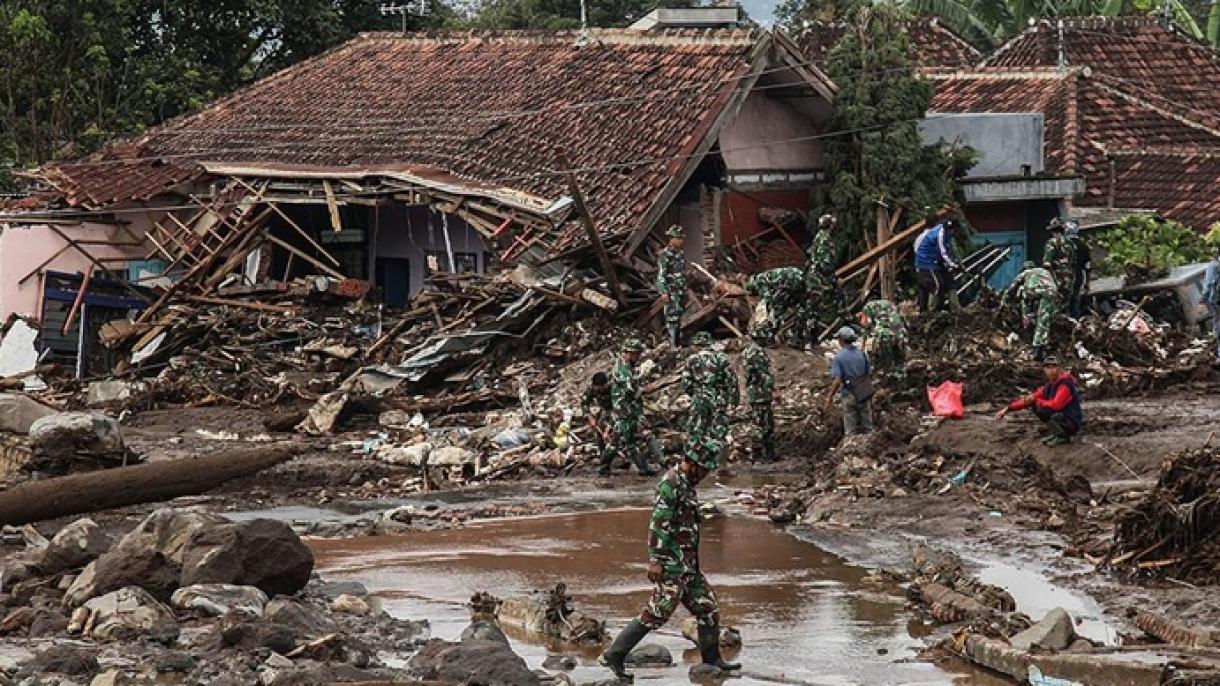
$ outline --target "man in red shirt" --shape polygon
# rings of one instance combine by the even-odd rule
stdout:
[[[1071,443],[1071,437],[1079,433],[1083,424],[1083,413],[1079,390],[1074,378],[1055,358],[1051,357],[1044,360],[1043,367],[1048,383],[1033,393],[1017,399],[996,413],[995,418],[1001,421],[1010,411],[1026,409],[1031,409],[1036,416],[1050,428],[1052,435],[1044,439],[1043,443],[1048,446],[1054,446]]]

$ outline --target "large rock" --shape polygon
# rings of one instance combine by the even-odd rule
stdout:
[[[387,446],[378,450],[376,455],[386,463],[419,467],[424,465],[433,449],[433,444],[426,442],[403,446]]]
[[[314,560],[312,552],[286,523],[268,519],[256,519],[200,529],[191,539],[184,553],[181,580],[182,585],[221,583],[256,586],[269,596],[294,594],[305,587],[313,570]]]
[[[426,679],[433,679],[445,684],[480,684],[484,686],[538,686],[539,677],[530,670],[523,659],[502,643],[491,641],[472,641],[461,643],[453,643],[439,640],[427,643],[410,659],[409,666],[412,673]]]
[[[644,644],[631,651],[625,659],[625,663],[631,665],[639,667],[669,667],[675,662],[671,653],[665,646],[657,644]]]
[[[236,647],[246,650],[268,649],[282,654],[292,651],[297,645],[298,632],[292,627],[264,619],[254,620],[237,614],[225,616],[214,630],[210,641],[214,648]]]
[[[90,600],[82,606],[91,614],[85,625],[89,635],[98,640],[132,640],[145,636],[162,643],[170,643],[178,638],[179,628],[172,612],[144,589],[136,586],[130,586]]]
[[[1009,639],[1010,646],[1020,650],[1029,651],[1036,647],[1054,651],[1063,650],[1069,647],[1076,636],[1073,619],[1063,608],[1054,608],[1039,622]]]
[[[22,665],[21,672],[29,673],[52,672],[76,676],[93,674],[100,668],[95,655],[96,650],[65,645],[52,647],[35,654],[32,659]]]
[[[477,455],[474,451],[465,448],[454,446],[444,446],[433,450],[426,459],[429,467],[446,467],[472,465],[476,463]]]
[[[85,412],[63,412],[39,418],[29,428],[30,448],[37,454],[56,456],[77,453],[108,455],[121,453],[125,450],[120,425],[116,420],[99,413]]]
[[[91,407],[101,406],[129,399],[143,393],[147,388],[147,384],[141,381],[111,380],[100,380],[89,383],[86,390],[86,404]]]
[[[225,525],[228,521],[215,515],[197,512],[162,509],[154,512],[87,567],[74,581],[65,593],[64,604],[68,607],[77,607],[91,598],[131,585],[140,586],[163,602],[168,602],[180,583],[181,568],[186,545],[198,530]]]
[[[57,410],[46,406],[25,395],[17,394],[0,394],[0,431],[22,434],[27,434],[34,423],[38,420],[51,415],[58,414]]]
[[[173,593],[170,604],[175,608],[183,610],[197,610],[208,616],[220,616],[234,612],[256,617],[262,617],[268,599],[265,593],[256,587],[225,584],[200,584],[180,588]]]
[[[75,521],[62,528],[41,552],[36,565],[45,574],[55,574],[65,570],[84,566],[109,550],[114,540],[91,519],[85,518]]]
[[[337,627],[331,619],[319,610],[301,601],[289,598],[275,598],[266,604],[264,612],[264,619],[268,621],[289,626],[295,629],[305,636],[313,638],[336,632]]]
[[[501,629],[494,622],[483,620],[475,620],[463,630],[459,640],[464,643],[475,641],[492,642],[496,642],[501,643],[506,646],[510,644],[508,639]]]

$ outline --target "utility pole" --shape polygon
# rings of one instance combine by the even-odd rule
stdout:
[[[380,15],[387,16],[396,14],[401,17],[401,30],[404,36],[408,34],[408,25],[407,21],[409,16],[425,16],[429,13],[428,0],[415,0],[404,4],[390,3],[384,3],[380,5]]]

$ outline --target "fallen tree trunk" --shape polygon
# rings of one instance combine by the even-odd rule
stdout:
[[[931,613],[935,619],[943,623],[952,623],[980,618],[987,618],[997,614],[995,610],[982,604],[978,600],[935,582],[928,582],[919,586],[919,591],[923,599],[930,607]]]
[[[231,479],[251,475],[292,458],[302,449],[296,443],[219,451],[209,455],[103,470],[23,483],[0,493],[0,525],[17,525],[61,517],[203,493]]]
[[[1171,645],[1186,647],[1213,647],[1218,645],[1216,634],[1220,632],[1213,632],[1193,630],[1176,624],[1167,617],[1146,611],[1140,610],[1136,615],[1134,622],[1144,632]]]

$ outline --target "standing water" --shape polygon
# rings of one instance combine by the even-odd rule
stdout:
[[[565,582],[577,608],[589,615],[607,618],[613,634],[645,604],[652,586],[645,580],[648,510],[620,509],[572,514],[481,522],[459,529],[357,539],[312,541],[320,574],[327,579],[362,581],[391,614],[407,619],[429,619],[434,637],[455,640],[470,620],[465,604],[476,591],[486,591],[505,599]],[[900,597],[871,591],[861,584],[865,572],[758,519],[723,517],[704,522],[700,561],[720,601],[723,623],[740,629],[745,646],[733,660],[743,662],[743,676],[733,684],[969,684],[1006,683],[978,674],[951,674],[932,664],[909,661],[919,646]],[[687,663],[698,662],[698,652],[678,632],[685,610],[680,610],[665,628],[644,640],[668,646],[679,664],[667,669],[637,670],[637,683],[688,684]],[[582,661],[573,676],[578,683],[607,678],[609,673],[595,664],[597,651],[551,646],[552,651],[576,655]],[[510,630],[514,648],[535,669],[549,652],[546,646]]]

